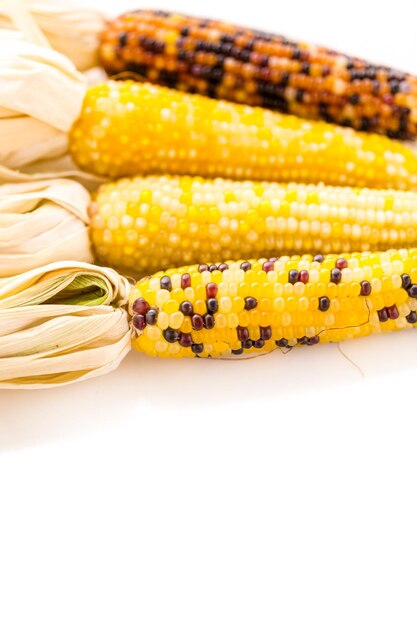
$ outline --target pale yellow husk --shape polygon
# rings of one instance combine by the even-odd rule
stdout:
[[[82,0],[74,2],[70,0],[0,0],[0,28],[15,28],[24,33],[25,38],[33,42],[43,45],[47,44],[69,58],[79,70],[83,71],[92,67],[97,64],[97,54],[100,35],[105,25],[105,17],[103,13],[94,9],[84,6]]]
[[[68,146],[67,133],[80,112],[86,89],[87,83],[85,78],[66,57],[48,47],[37,45],[24,40],[20,32],[0,29],[0,166],[13,170],[18,170],[39,160],[56,158],[66,154]]]
[[[59,179],[26,183],[0,185],[0,278],[12,276],[52,262],[70,259],[85,262],[93,262],[88,230],[88,207],[90,200],[89,194],[83,186],[71,180]]]
[[[50,264],[11,278],[0,280],[0,388],[34,388],[61,385],[103,374],[115,369],[130,349],[130,329],[125,305],[130,287],[129,282],[111,269],[78,262],[67,261]]]

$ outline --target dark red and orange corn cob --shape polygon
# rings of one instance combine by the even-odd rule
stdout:
[[[102,63],[108,73],[112,75],[126,71],[135,73],[153,82],[193,93],[198,93],[221,99],[261,106],[310,118],[317,118],[362,130],[385,134],[393,138],[410,139],[417,136],[417,77],[315,45],[291,41],[283,37],[222,22],[160,11],[139,10],[124,14],[108,24],[102,36],[100,55]]]

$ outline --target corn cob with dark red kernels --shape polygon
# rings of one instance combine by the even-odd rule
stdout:
[[[303,117],[317,118],[362,130],[378,132],[394,138],[409,139],[417,135],[417,77],[311,44],[295,42],[282,37],[221,22],[159,11],[139,10],[124,14],[108,24],[102,36],[100,51],[101,61],[109,74],[131,71],[153,82],[187,91],[292,113]]]
[[[243,182],[218,179],[213,181],[197,177],[150,176],[141,178],[123,179],[102,185],[96,193],[90,210],[91,218],[90,230],[96,256],[102,264],[143,274],[174,266],[196,263],[203,258],[235,258],[242,256],[249,258],[276,254],[349,252],[371,250],[384,250],[394,247],[409,247],[417,244],[417,193],[396,191],[327,187],[323,185],[314,185]]]
[[[366,187],[417,190],[417,156],[406,146],[382,136],[365,134],[319,121],[306,120],[257,107],[252,107],[185,93],[148,83],[137,83],[130,81],[110,81],[88,88],[81,113],[71,131],[69,140],[71,155],[81,168],[99,174],[114,177],[153,173],[188,174],[239,179],[301,182]]]
[[[182,357],[189,356],[208,356],[219,357],[258,354],[280,348],[291,348],[297,345],[312,345],[322,342],[335,342],[376,333],[417,327],[417,249],[375,253],[356,253],[340,257],[336,255],[298,256],[189,266],[157,273],[138,282],[129,297],[134,336],[133,347],[152,356]]]

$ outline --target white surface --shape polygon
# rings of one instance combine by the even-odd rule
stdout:
[[[0,623],[4,626],[106,626],[301,625],[416,625],[417,609],[415,600],[417,547],[416,531],[417,421],[416,413],[417,333],[411,331],[346,343],[340,347],[354,365],[334,345],[296,350],[285,356],[278,353],[245,362],[154,360],[132,353],[113,375],[61,389],[33,392],[0,392]],[[264,1],[242,4],[219,2],[147,2],[151,6],[220,17],[320,42],[417,72],[417,5],[414,1],[337,3],[323,0],[275,3]],[[88,0],[91,5],[111,6],[117,3]],[[117,2],[118,12],[135,3]]]

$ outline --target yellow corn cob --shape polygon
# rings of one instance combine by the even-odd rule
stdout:
[[[213,181],[195,177],[149,177],[125,179],[103,185],[98,191],[91,207],[91,235],[97,257],[102,264],[127,269],[138,274],[205,260],[243,257],[248,258],[278,254],[348,252],[417,246],[417,193],[409,192],[327,187],[323,185],[286,184],[243,182],[218,179]]]
[[[314,259],[309,255],[223,263],[217,266],[193,265],[158,273],[138,282],[129,297],[132,322],[137,334],[132,343],[136,349],[153,356],[183,357],[196,355],[217,357],[267,352],[279,347],[284,348],[302,344],[315,344],[319,342],[334,342],[381,332],[415,327],[417,323],[417,249],[378,252],[364,252],[344,256],[330,255]]]
[[[308,121],[266,110],[179,92],[163,87],[126,81],[118,82],[110,81],[88,89],[81,114],[70,134],[70,148],[73,158],[81,168],[103,175],[117,176],[153,173],[188,174],[258,180],[289,181],[384,188],[417,190],[417,158],[410,149],[385,137],[367,134],[321,122]]]

